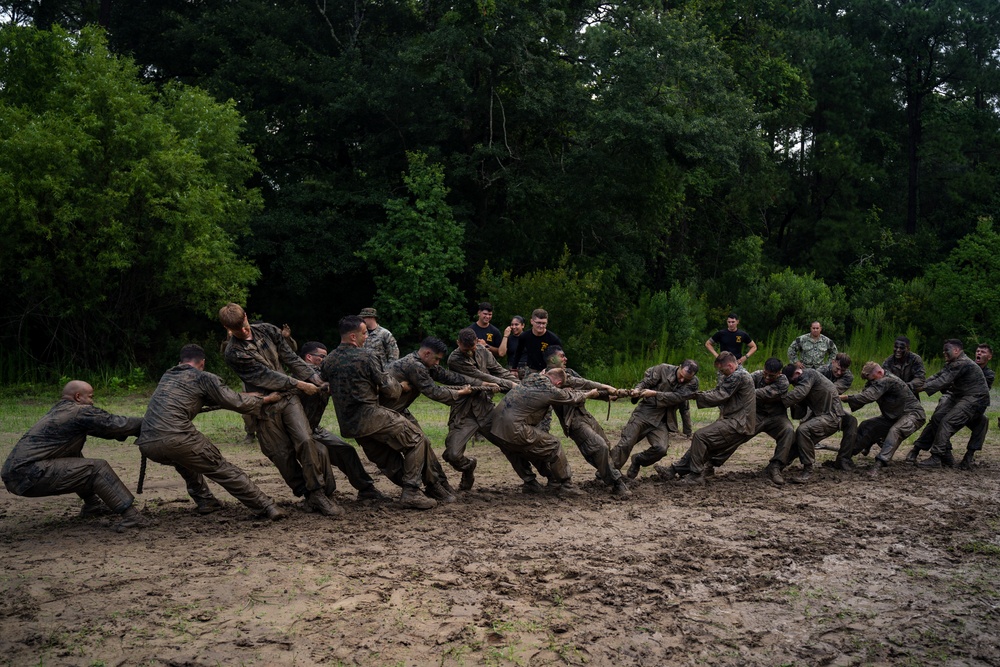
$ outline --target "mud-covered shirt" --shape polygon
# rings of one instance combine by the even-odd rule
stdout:
[[[916,394],[923,389],[926,378],[926,373],[923,361],[920,356],[912,352],[908,352],[902,359],[897,360],[893,354],[883,362],[882,366],[886,373],[890,373],[900,378],[908,385],[912,392]]]
[[[783,374],[779,374],[771,383],[767,383],[762,369],[751,374],[755,389],[756,414],[759,421],[772,417],[787,415],[787,409],[782,402],[782,398],[787,392],[790,385],[787,379]]]
[[[477,386],[482,384],[481,380],[464,376],[437,365],[430,368],[423,363],[415,351],[390,364],[386,370],[397,382],[407,381],[410,386],[409,391],[402,391],[397,399],[381,401],[386,407],[401,412],[405,410],[422,394],[432,400],[448,405],[455,405],[465,397],[457,395],[456,390],[442,385],[450,385],[460,388],[466,384]]]
[[[33,474],[33,464],[40,461],[63,458],[77,458],[82,456],[82,452],[87,436],[121,440],[140,434],[141,418],[114,415],[94,406],[63,399],[54,405],[15,445],[4,464],[0,476],[9,490],[16,494],[23,494],[42,476],[43,470],[37,469],[37,474]]]
[[[634,389],[642,390],[651,389],[657,392],[655,396],[639,400],[631,418],[644,424],[655,425],[662,421],[668,408],[675,407],[694,397],[699,388],[698,376],[694,376],[685,382],[681,382],[677,376],[678,366],[670,364],[659,364],[647,369],[642,380],[635,385]]]
[[[386,423],[400,417],[399,413],[394,412],[380,405],[379,400],[391,401],[398,398],[401,392],[400,384],[384,371],[379,360],[372,351],[345,343],[341,344],[326,357],[321,367],[321,378],[330,384],[330,390],[342,436],[354,438],[365,436],[379,429]]]
[[[786,407],[800,404],[804,404],[811,410],[814,417],[818,417],[830,414],[840,417],[846,414],[839,398],[839,393],[831,381],[814,369],[804,369],[798,379],[792,382],[793,388],[781,398]]]
[[[723,378],[716,388],[703,392],[699,392],[695,395],[696,403],[699,408],[719,407],[720,413],[718,420],[726,420],[730,422],[737,432],[747,435],[753,435],[756,427],[756,402],[754,381],[746,370],[741,367],[728,376]]]
[[[295,388],[297,380],[308,381],[319,384],[318,378],[308,364],[297,355],[282,335],[279,328],[270,324],[262,323],[249,325],[253,335],[250,340],[242,340],[231,336],[227,343],[224,357],[227,363],[243,381],[247,391],[266,393],[274,391],[287,391]]]
[[[906,413],[918,415],[922,419],[927,418],[924,409],[905,381],[896,375],[885,374],[882,378],[868,381],[863,391],[848,397],[848,404],[854,412],[867,404],[874,402],[878,404],[883,416],[894,421],[898,420]]]

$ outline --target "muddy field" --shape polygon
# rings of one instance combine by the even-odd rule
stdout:
[[[689,490],[660,482],[645,470],[628,501],[614,502],[570,443],[567,449],[584,497],[525,496],[505,461],[490,444],[477,443],[470,452],[480,460],[476,486],[456,503],[425,512],[403,511],[392,503],[360,504],[346,481],[341,483],[342,520],[303,513],[259,450],[242,444],[239,417],[228,413],[202,428],[291,514],[274,525],[257,519],[215,486],[226,511],[198,517],[174,470],[151,463],[140,507],[160,522],[156,527],[116,534],[106,518],[79,519],[77,498],[24,499],[0,491],[0,664],[23,665],[695,665],[1000,665],[1000,438],[991,430],[985,453],[972,472],[918,470],[900,462],[876,482],[865,474],[819,469],[814,484],[774,488],[760,474],[773,446],[762,437],[745,446],[705,487]],[[84,451],[110,460],[132,489],[139,473],[135,448],[96,440]],[[34,417],[0,423],[0,453],[3,457]],[[421,417],[438,449],[443,441],[444,410],[424,405]],[[614,441],[631,406],[615,406],[607,428]],[[687,440],[672,443],[670,461],[683,453]],[[398,497],[398,491],[378,475],[380,490]],[[713,420],[714,411],[702,410],[695,420]],[[604,405],[591,404],[604,422]],[[962,452],[968,431],[956,438]]]

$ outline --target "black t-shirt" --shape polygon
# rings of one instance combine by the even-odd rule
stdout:
[[[502,332],[495,326],[491,324],[484,328],[474,322],[470,326],[477,333],[477,338],[485,340],[488,346],[498,348],[502,339]]]
[[[738,359],[743,356],[743,349],[744,345],[749,345],[753,340],[748,333],[742,330],[730,331],[727,329],[719,330],[710,338],[717,343],[720,349],[718,351],[726,351],[730,352]]]
[[[514,359],[520,344],[520,341],[524,334],[523,331],[521,335],[515,336],[512,334],[508,336],[507,343],[507,352],[506,357],[508,361],[508,366],[513,368],[512,360]],[[524,364],[526,360],[522,359],[520,363]]]
[[[529,330],[525,330],[519,337],[519,343],[513,357],[509,357],[511,367],[515,368],[525,362],[530,369],[537,371],[545,370],[545,362],[543,353],[549,345],[562,345],[561,341],[558,336],[548,331],[539,337]],[[508,339],[508,347],[510,344],[510,339]]]

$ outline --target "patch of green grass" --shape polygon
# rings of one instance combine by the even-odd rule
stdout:
[[[994,556],[1000,556],[1000,545],[989,542],[977,541],[971,541],[958,545],[957,549],[963,552]]]

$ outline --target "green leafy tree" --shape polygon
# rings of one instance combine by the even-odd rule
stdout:
[[[139,80],[137,68],[131,61],[108,54],[101,31],[86,28],[76,35],[8,25],[0,30],[0,235],[0,278],[5,286],[0,302],[6,317],[2,336],[22,347],[59,359],[91,364],[128,357],[180,310],[207,315],[228,299],[243,300],[259,271],[235,253],[235,239],[246,233],[249,216],[259,207],[259,195],[244,184],[256,168],[249,148],[240,142],[241,119],[231,104],[218,104],[201,90],[172,84],[159,93]]]
[[[463,228],[456,221],[446,200],[449,190],[444,184],[444,171],[441,165],[428,162],[426,154],[411,151],[408,155],[409,171],[402,179],[411,196],[389,199],[385,205],[387,220],[365,244],[359,255],[374,267],[374,279],[378,290],[374,301],[398,337],[434,335],[450,340],[462,318],[462,296],[451,277],[464,269]]]

